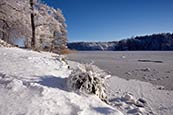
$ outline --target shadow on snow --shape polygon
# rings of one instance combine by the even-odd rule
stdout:
[[[68,80],[65,78],[63,78],[50,75],[51,76],[42,76],[40,77],[40,81],[37,82],[38,84],[49,87],[54,88],[58,88],[62,90],[68,91],[67,85],[66,81]]]

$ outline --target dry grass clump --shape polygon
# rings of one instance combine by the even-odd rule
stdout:
[[[98,71],[98,69],[94,66],[90,64],[86,64],[82,67],[78,67],[77,69],[74,69],[68,79],[68,86],[73,90],[89,94],[94,94],[98,96],[101,100],[105,101],[107,99],[105,87],[104,82],[105,79],[104,79],[107,75],[102,71]]]
[[[77,51],[75,50],[66,49],[62,49],[61,51],[60,49],[60,54],[66,54],[77,53]]]

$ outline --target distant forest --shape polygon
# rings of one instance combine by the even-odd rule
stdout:
[[[85,51],[89,50],[96,51],[94,50],[109,51],[139,51],[143,50],[144,51],[149,50],[147,51],[154,50],[160,50],[162,51],[173,50],[173,33],[158,33],[160,34],[155,34],[142,36],[138,36],[126,39],[120,40],[120,41],[102,42],[78,42],[68,43],[68,48],[75,50],[80,50]]]

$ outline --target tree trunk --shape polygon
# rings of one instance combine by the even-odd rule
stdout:
[[[2,40],[7,41],[5,42],[9,43],[9,36],[7,32],[6,31],[9,26],[8,25],[6,21],[4,20],[2,20],[4,24],[3,23],[2,32]]]
[[[31,13],[31,24],[32,32],[31,45],[32,48],[35,48],[35,29],[34,16],[34,5],[33,0],[30,0],[30,4],[32,12]]]
[[[6,34],[4,30],[5,30],[5,25],[3,25],[2,30],[3,30],[2,33],[2,40],[3,40],[7,42]]]

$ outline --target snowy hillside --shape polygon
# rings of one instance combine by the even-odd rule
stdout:
[[[41,53],[28,50],[24,50],[16,48],[0,48],[0,108],[0,115],[92,115],[99,115],[103,114],[110,115],[123,115],[118,110],[112,107],[101,101],[98,97],[94,95],[90,95],[78,94],[69,90],[66,85],[66,78],[70,75],[71,71],[66,63],[62,61],[58,55],[49,53],[41,52]]]

